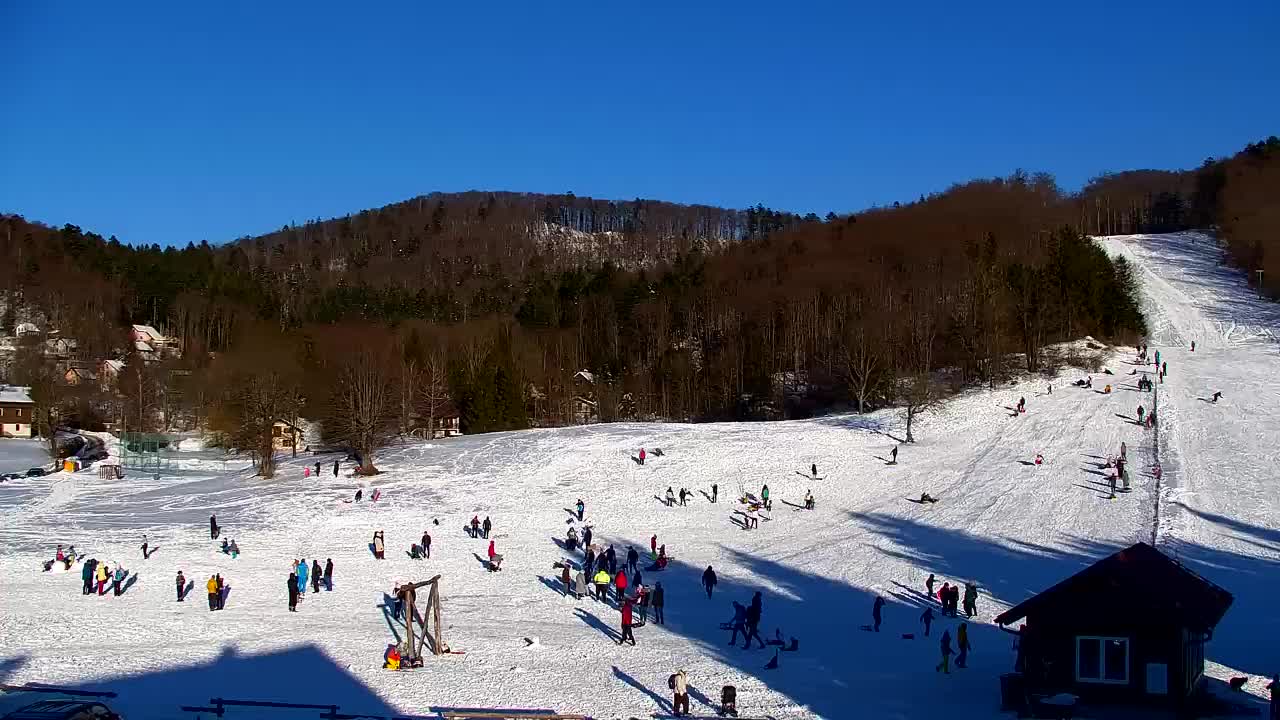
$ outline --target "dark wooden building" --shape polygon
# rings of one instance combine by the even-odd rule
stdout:
[[[1177,706],[1189,697],[1203,681],[1205,643],[1233,601],[1231,594],[1145,543],[1138,543],[1106,558],[997,616],[995,622],[1003,627],[1021,622],[1018,663],[1022,686],[1033,692],[1069,692],[1088,702],[1136,702]]]

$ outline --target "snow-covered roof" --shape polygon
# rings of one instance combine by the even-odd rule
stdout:
[[[40,332],[38,326],[28,322],[20,323],[15,326],[15,335],[20,335],[35,334]]]
[[[30,387],[16,386],[0,385],[0,403],[18,403],[33,404],[30,394]]]
[[[581,370],[575,374],[575,378],[580,378],[589,383],[594,383],[595,379],[593,373],[587,370]]]
[[[135,333],[140,335],[144,335],[153,340],[160,341],[165,341],[165,336],[152,326],[137,324],[133,324],[132,328]]]
[[[154,352],[154,348],[149,344],[143,341],[135,341],[134,346],[135,350],[139,352],[148,353]]]
[[[117,373],[124,368],[125,364],[123,361],[112,359],[103,361],[103,370],[107,372]]]

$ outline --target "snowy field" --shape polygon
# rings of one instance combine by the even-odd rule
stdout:
[[[998,676],[1013,666],[1012,638],[989,623],[993,615],[1128,543],[1153,540],[1236,594],[1236,602],[1206,650],[1214,677],[1275,672],[1280,631],[1280,505],[1274,464],[1280,400],[1274,309],[1252,298],[1240,277],[1218,266],[1212,245],[1186,236],[1105,238],[1108,251],[1126,254],[1141,271],[1153,336],[1170,366],[1161,398],[1161,485],[1148,472],[1155,450],[1151,433],[1125,419],[1151,397],[1136,391],[1131,348],[1106,354],[1111,395],[1070,386],[1081,371],[1026,382],[965,394],[920,423],[916,445],[902,446],[897,466],[885,463],[902,427],[896,412],[759,424],[605,425],[448,439],[393,447],[377,463],[385,473],[368,483],[331,473],[333,456],[282,458],[280,477],[267,483],[209,451],[179,453],[164,476],[104,481],[85,471],[0,485],[0,682],[39,682],[117,691],[116,705],[132,720],[176,717],[176,706],[204,704],[212,697],[336,704],[346,713],[426,715],[432,707],[543,707],[605,718],[647,717],[671,711],[666,677],[680,667],[690,674],[694,714],[710,714],[723,684],[736,684],[743,716],[785,718],[999,718]],[[617,646],[618,610],[592,600],[563,598],[556,569],[571,506],[582,497],[598,543],[647,551],[651,534],[676,558],[669,568],[643,576],[666,587],[667,625],[637,628],[638,647]],[[381,670],[382,653],[400,630],[383,610],[394,584],[441,574],[446,643],[466,653],[432,658],[412,674]],[[924,580],[931,571],[941,581],[977,581],[983,588],[971,632],[970,668],[939,676],[936,638],[920,638]],[[83,597],[78,574],[39,572],[58,542],[137,571],[136,580],[122,597]],[[763,592],[762,634],[799,638],[800,652],[782,654],[779,669],[764,669],[774,652],[729,647],[730,600],[747,603],[756,589]],[[308,596],[295,614],[287,612],[285,584],[293,558],[335,562],[335,590]],[[771,487],[775,511],[752,532],[733,524],[734,496]],[[1102,465],[1125,441],[1136,458],[1132,491],[1108,500]],[[482,567],[487,541],[466,537],[462,528],[474,514],[491,517],[504,570],[491,574]],[[216,571],[230,588],[225,611],[209,613],[202,585]],[[207,533],[211,511],[244,553],[234,560],[218,551]],[[432,560],[414,561],[405,552],[428,529],[434,538]],[[668,508],[657,499],[670,486],[694,491],[688,507]],[[883,633],[865,632],[875,595],[886,598]],[[174,602],[174,576],[180,568],[196,585],[187,602]],[[712,564],[721,580],[712,600],[700,588],[699,577]],[[374,530],[385,531],[387,560],[375,561],[368,547]],[[640,467],[629,458],[641,446],[666,453]],[[924,491],[942,500],[931,507],[907,501]],[[138,548],[144,532],[157,551],[145,562]],[[304,480],[302,467],[319,459],[325,472]],[[819,503],[813,512],[797,509],[810,488]],[[230,713],[228,717],[295,717],[299,714]],[[1010,412],[1021,396],[1028,400],[1025,416]],[[1201,401],[1217,389],[1226,395],[1217,405]],[[345,503],[362,486],[367,502]],[[703,496],[718,482],[720,503]],[[823,479],[804,478],[813,463]]]

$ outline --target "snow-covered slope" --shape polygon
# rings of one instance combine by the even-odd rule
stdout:
[[[1276,398],[1265,344],[1225,330],[1190,354],[1167,348],[1171,375],[1162,398],[1165,485],[1162,504],[1149,472],[1136,472],[1133,491],[1108,500],[1102,464],[1125,441],[1139,471],[1153,458],[1152,436],[1123,418],[1151,396],[1136,392],[1129,349],[1107,357],[1113,377],[1095,375],[1095,391],[1110,381],[1111,395],[1069,386],[1081,372],[1023,383],[964,395],[921,423],[917,445],[902,446],[897,466],[885,464],[902,423],[894,413],[765,424],[607,425],[458,438],[400,446],[385,453],[372,483],[332,474],[333,457],[282,459],[280,478],[267,482],[209,453],[176,453],[174,469],[159,480],[59,474],[0,489],[0,681],[62,683],[115,690],[130,719],[172,717],[176,706],[221,697],[339,704],[346,713],[425,714],[430,706],[548,707],[606,719],[670,711],[666,676],[683,667],[690,675],[695,713],[706,714],[724,684],[737,685],[742,713],[777,717],[999,717],[997,677],[1012,666],[1011,637],[988,624],[994,615],[1114,549],[1154,535],[1188,559],[1209,565],[1238,601],[1209,650],[1210,659],[1256,673],[1276,665],[1273,650],[1247,648],[1248,629],[1275,619],[1265,606],[1274,595],[1275,498],[1263,461],[1265,427],[1246,422],[1268,391]],[[638,629],[638,647],[617,646],[618,610],[598,602],[562,598],[556,569],[571,507],[581,497],[598,542],[646,550],[652,534],[676,557],[669,569],[643,575],[667,588],[667,623]],[[1179,328],[1199,332],[1229,307],[1258,321],[1262,305],[1229,295],[1238,279],[1225,274],[1180,279],[1175,271],[1214,250],[1184,238],[1112,238],[1106,243],[1136,261],[1152,294],[1156,345],[1180,343]],[[393,585],[442,574],[446,642],[467,654],[430,658],[423,670],[398,674],[380,669],[382,654],[398,630],[382,610]],[[936,635],[956,621],[938,621],[932,639],[919,637],[924,581],[930,572],[947,581],[976,580],[984,589],[970,635],[975,648],[968,670],[938,675]],[[82,597],[78,574],[40,573],[39,563],[61,541],[140,573],[123,597]],[[731,599],[746,603],[757,589],[763,593],[763,634],[799,638],[801,651],[782,654],[778,670],[763,669],[774,652],[728,647]],[[287,613],[285,585],[292,559],[334,560],[335,590],[308,596],[296,613]],[[756,531],[744,531],[733,522],[734,496],[770,485],[776,507]],[[491,517],[504,570],[491,574],[481,566],[488,543],[462,533],[474,514]],[[1239,356],[1236,381],[1216,407],[1195,401],[1217,367]],[[231,588],[225,611],[210,613],[204,603],[203,583],[217,571]],[[207,533],[211,511],[244,552],[234,560],[218,552]],[[863,632],[876,594],[888,600],[882,633]],[[414,561],[404,553],[428,529],[434,538],[432,560]],[[694,491],[688,507],[668,508],[657,499],[670,486]],[[180,568],[197,585],[186,603],[175,603],[173,578]],[[367,545],[378,528],[387,536],[387,560],[374,560]],[[379,502],[346,503],[358,485],[383,491]],[[721,579],[710,600],[697,580],[709,564]],[[159,550],[144,562],[138,549],[143,531]],[[815,512],[796,509],[810,488],[818,500]],[[908,502],[924,491],[942,499],[932,506]],[[644,467],[629,459],[641,445],[652,451]],[[323,474],[304,479],[302,467],[319,459]],[[1028,400],[1026,415],[1010,412],[1020,396]],[[816,462],[822,480],[801,477]],[[1213,426],[1233,435],[1225,441],[1207,432]],[[718,483],[720,503],[703,497]]]

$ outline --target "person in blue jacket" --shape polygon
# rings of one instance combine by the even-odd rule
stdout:
[[[297,565],[296,570],[298,588],[299,594],[305,594],[309,569],[305,559],[300,559]]]

